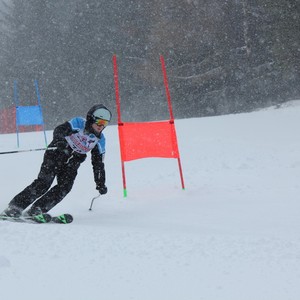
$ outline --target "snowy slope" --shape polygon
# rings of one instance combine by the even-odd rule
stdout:
[[[186,190],[182,192],[176,160],[162,159],[145,159],[126,163],[128,197],[123,199],[119,148],[116,125],[106,129],[107,145],[106,165],[109,193],[95,201],[93,211],[88,211],[91,199],[97,194],[94,186],[90,161],[86,161],[80,170],[72,192],[51,213],[71,212],[76,220],[70,225],[47,225],[0,223],[0,277],[1,299],[25,299],[41,297],[45,300],[51,299],[94,300],[161,299],[184,300],[214,299],[231,300],[300,299],[300,220],[299,216],[300,174],[300,101],[294,101],[285,107],[278,109],[273,108],[253,113],[194,119],[177,120],[176,125],[186,186]],[[4,209],[11,198],[33,180],[38,173],[43,153],[39,152],[0,155],[0,176],[1,188],[0,211]],[[21,137],[21,145],[25,148],[42,146],[43,137],[24,133]],[[0,151],[15,148],[15,135],[1,135],[0,140]]]

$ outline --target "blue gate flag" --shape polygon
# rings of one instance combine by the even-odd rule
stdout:
[[[17,116],[16,121],[18,126],[22,126],[39,125],[44,125],[42,114],[40,106],[17,106],[16,109],[16,114]]]

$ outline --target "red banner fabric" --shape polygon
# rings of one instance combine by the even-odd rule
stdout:
[[[16,133],[16,118],[15,107],[11,107],[9,108],[5,108],[0,110],[0,132],[1,134],[12,133]]]
[[[120,123],[118,127],[119,131],[121,154],[122,161],[128,161],[143,158],[151,157],[174,158],[179,158],[179,154],[174,122],[172,121],[161,121],[159,122],[132,122]]]
[[[16,123],[16,108],[14,107],[9,107],[11,108],[7,108],[0,110],[0,134],[16,133],[17,132]],[[19,133],[20,132],[25,132],[42,131],[43,129],[42,125],[32,125],[28,126],[18,126]]]

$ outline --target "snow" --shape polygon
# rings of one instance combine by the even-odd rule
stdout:
[[[1,299],[26,299],[40,297],[44,300],[52,299],[93,300],[105,299],[112,300],[204,299],[253,300],[297,300],[300,294],[300,201],[300,140],[299,136],[300,118],[300,101],[294,101],[279,109],[275,107],[252,113],[179,120],[175,120],[186,188],[182,191],[176,160],[151,158],[126,163],[128,198],[123,198],[119,145],[116,126],[110,126],[105,130],[107,142],[106,167],[109,193],[96,199],[92,211],[88,210],[92,198],[97,195],[89,159],[81,167],[73,189],[63,202],[53,209],[51,213],[71,212],[74,216],[74,222],[68,225],[46,224],[20,224],[1,221],[0,226],[0,277]],[[0,212],[4,209],[14,195],[35,179],[42,161],[43,151],[0,155],[1,170],[0,175],[1,189]],[[43,146],[43,135],[31,134],[21,134],[21,146],[25,149]],[[16,135],[0,135],[0,152],[15,148]],[[51,140],[51,132],[46,132]]]

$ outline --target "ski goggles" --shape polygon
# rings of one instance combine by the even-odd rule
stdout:
[[[94,123],[99,126],[107,127],[106,126],[108,125],[109,121],[107,120],[102,119],[98,118],[96,118]]]

